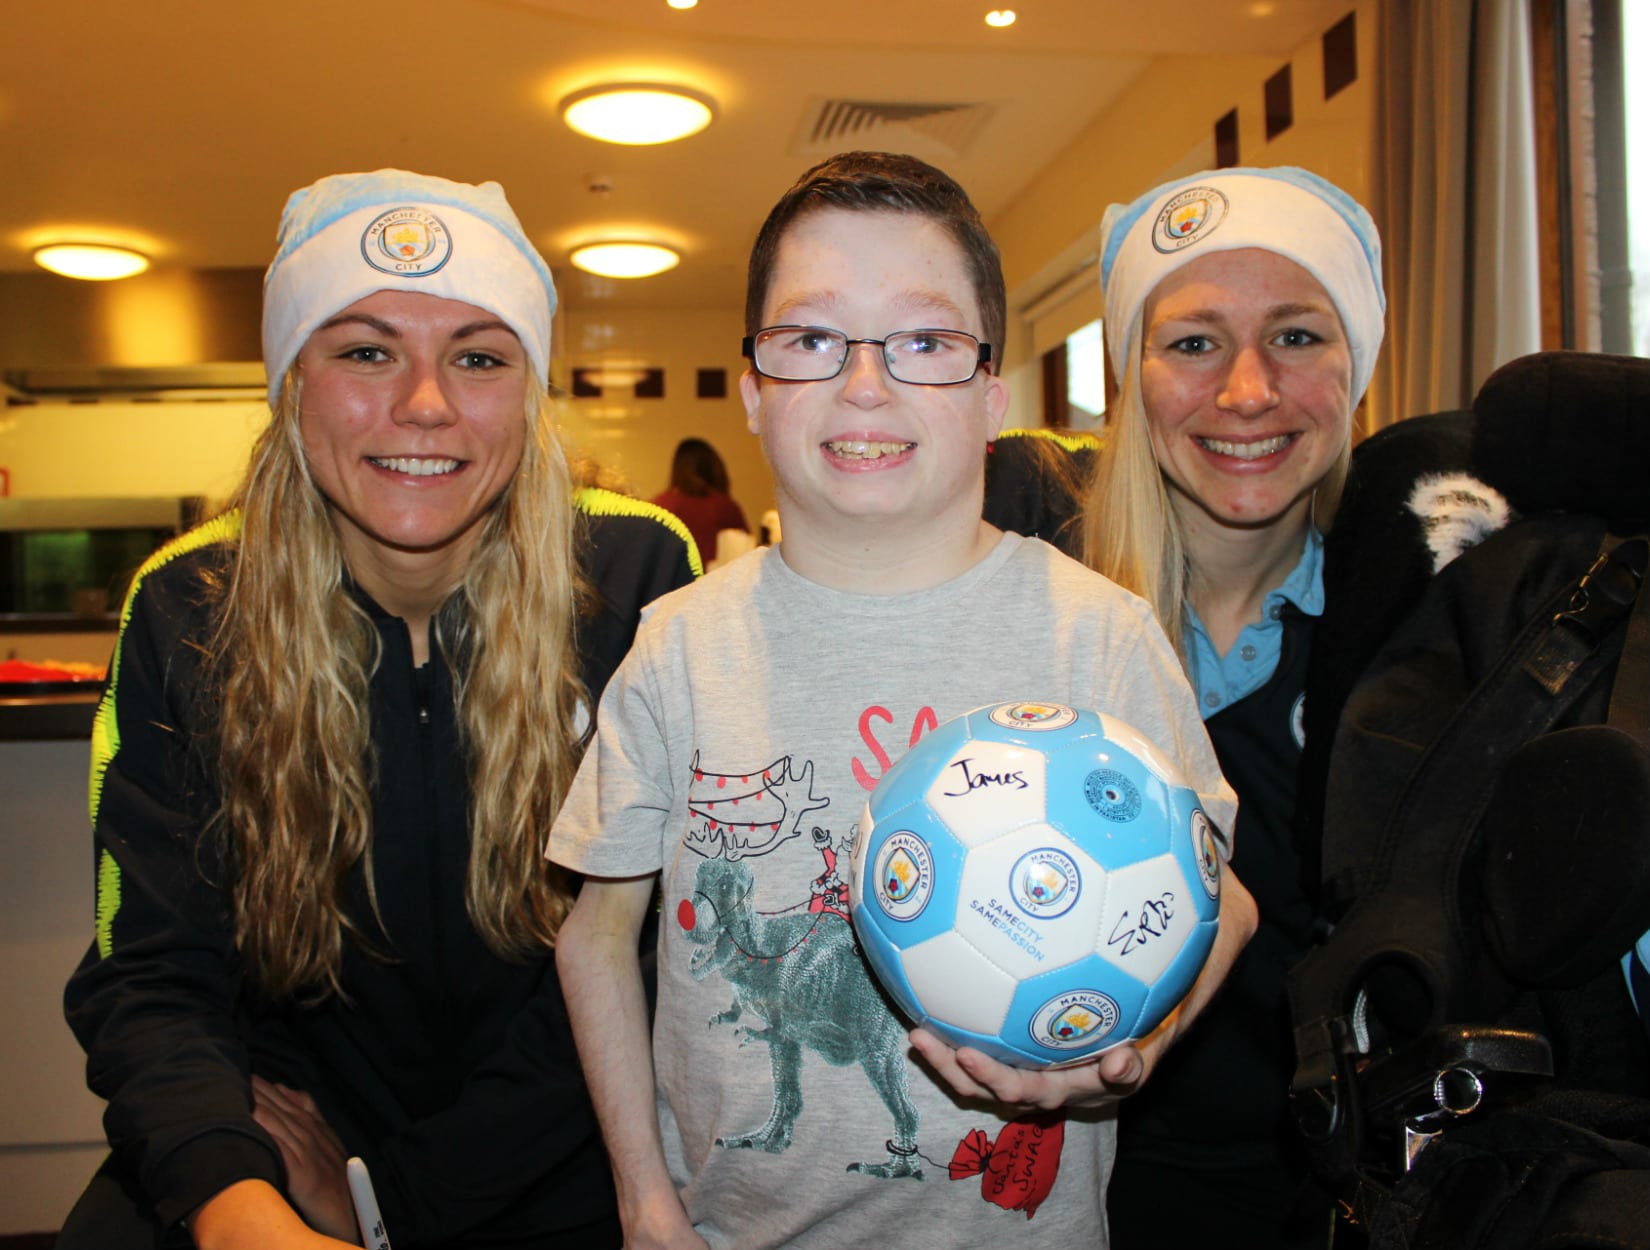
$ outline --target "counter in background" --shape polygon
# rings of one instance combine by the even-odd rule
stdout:
[[[99,674],[114,645],[114,619],[58,621],[38,616],[30,621],[0,620],[0,674],[11,679],[0,685],[0,988],[7,1009],[0,1021],[0,1053],[8,1056],[0,1089],[0,1234],[55,1230],[107,1150],[101,1127],[102,1103],[85,1088],[83,1055],[62,1017],[62,986],[92,940],[94,861],[86,798],[91,728],[102,684]]]
[[[94,929],[94,860],[86,797],[90,746],[85,731],[58,740],[0,741],[0,993],[7,1009],[0,1017],[0,1053],[7,1057],[0,1079],[0,1234],[55,1230],[108,1150],[101,1126],[102,1103],[85,1088],[84,1057],[62,1017],[63,984],[88,948]],[[0,706],[0,731],[21,727],[38,718],[70,717],[89,726],[95,697],[83,694],[55,708]]]
[[[104,673],[116,639],[114,619],[59,624],[54,628],[41,629],[36,622],[24,622],[0,614],[0,741],[57,741],[89,738]]]
[[[6,687],[0,687],[0,742],[34,741],[39,742],[75,740],[85,744],[89,739],[100,691],[95,686],[88,691],[60,694],[8,693]]]

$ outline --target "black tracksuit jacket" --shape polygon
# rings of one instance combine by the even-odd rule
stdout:
[[[310,1091],[349,1149],[366,1160],[397,1250],[426,1246],[582,1244],[576,1229],[614,1218],[612,1182],[580,1071],[551,953],[512,963],[493,956],[469,923],[464,900],[469,848],[467,768],[456,725],[451,667],[439,656],[415,670],[405,624],[360,596],[379,629],[383,656],[369,688],[377,770],[373,786],[373,866],[385,934],[375,955],[346,936],[342,969],[344,994],[310,1006],[259,1006],[249,994],[233,935],[224,870],[203,830],[215,800],[204,736],[199,647],[211,628],[200,590],[201,566],[234,558],[219,521],[187,535],[148,566],[130,601],[94,738],[93,808],[98,885],[97,936],[66,990],[68,1020],[88,1054],[89,1084],[110,1103],[105,1118],[117,1170],[141,1186],[163,1223],[176,1222],[229,1183],[252,1177],[283,1184],[279,1150],[250,1115],[249,1071]],[[698,563],[684,532],[652,509],[601,491],[586,491],[583,563],[598,596],[597,611],[581,621],[580,651],[593,702],[630,643],[642,604],[692,578]],[[359,870],[350,879],[351,914],[374,933]]]

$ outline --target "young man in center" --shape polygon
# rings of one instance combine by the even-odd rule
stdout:
[[[1230,829],[1235,810],[1178,663],[1146,604],[1037,541],[1002,533],[981,520],[985,450],[1004,417],[1008,392],[993,368],[1007,317],[999,256],[964,192],[943,173],[910,157],[850,152],[808,171],[771,212],[751,253],[743,398],[776,480],[783,542],[660,601],[602,701],[598,734],[553,831],[550,855],[587,879],[558,943],[558,961],[580,1052],[614,1165],[628,1247],[848,1247],[898,1241],[903,1247],[1104,1246],[1104,1190],[1112,1152],[1112,1122],[1092,1107],[1136,1088],[1167,1041],[1206,1000],[1254,926],[1253,902],[1228,872],[1223,891],[1221,940],[1185,1007],[1146,1043],[1061,1072],[1022,1072],[908,1029],[888,1008],[852,938],[845,879],[866,796],[896,757],[936,723],[985,703],[1043,699],[1103,710],[1137,727],[1176,760],[1217,826]],[[657,884],[662,890],[658,1007],[651,1029],[635,948]]]

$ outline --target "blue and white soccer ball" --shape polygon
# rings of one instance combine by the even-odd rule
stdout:
[[[860,943],[880,981],[904,1012],[954,1046],[971,1046],[1017,1067],[1073,1064],[1150,1033],[1187,993],[1203,966],[1216,935],[1221,871],[1213,827],[1173,763],[1137,730],[1109,716],[1052,704],[1016,703],[977,709],[937,726],[906,754],[879,782],[862,819],[853,857],[852,918]]]

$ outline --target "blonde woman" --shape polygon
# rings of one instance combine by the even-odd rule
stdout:
[[[499,188],[384,170],[326,178],[290,198],[265,286],[264,345],[273,420],[255,448],[232,511],[162,549],[134,582],[94,739],[92,806],[98,858],[97,939],[67,988],[68,1019],[87,1051],[90,1086],[107,1100],[111,1156],[67,1222],[59,1246],[324,1246],[357,1241],[344,1159],[363,1157],[396,1246],[618,1246],[611,1182],[566,1023],[550,945],[571,893],[541,851],[575,765],[585,717],[646,592],[687,580],[686,543],[654,517],[603,520],[638,532],[607,537],[605,610],[581,675],[574,608],[580,511],[626,511],[599,491],[575,497],[545,410],[554,284]]]
[[[1368,214],[1340,189],[1303,169],[1216,170],[1173,181],[1105,214],[1102,263],[1108,345],[1122,392],[1084,510],[1082,542],[1089,564],[1150,601],[1185,664],[1222,768],[1240,798],[1232,865],[1258,902],[1262,923],[1211,1009],[1165,1058],[1148,1086],[1120,1107],[1118,1161],[1109,1193],[1114,1243],[1122,1250],[1158,1242],[1163,1211],[1174,1210],[1176,1240],[1230,1247],[1308,1247],[1326,1243],[1329,1206],[1313,1191],[1285,1109],[1293,1062],[1283,981],[1287,969],[1304,954],[1314,919],[1292,834],[1308,645],[1323,600],[1321,532],[1332,518],[1346,474],[1354,410],[1367,388],[1384,332],[1379,238]]]

